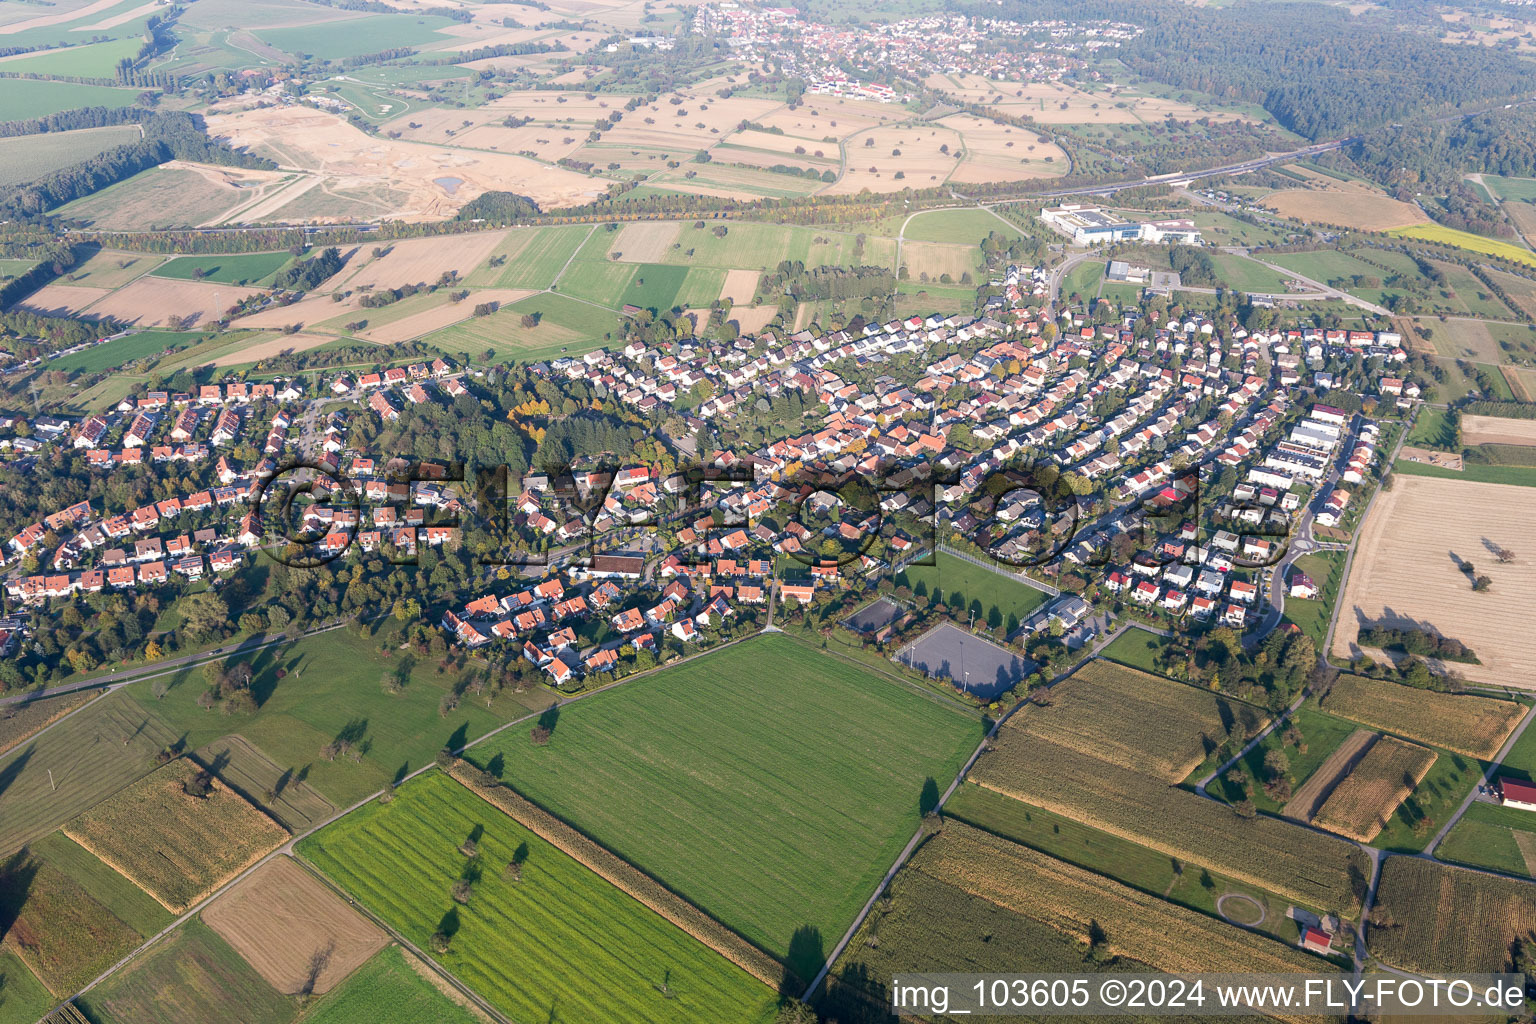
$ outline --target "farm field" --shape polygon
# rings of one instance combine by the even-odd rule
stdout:
[[[346,978],[344,982],[327,996],[317,1001],[304,1018],[305,1024],[478,1024],[485,1018],[465,1008],[445,993],[445,984],[428,979],[425,965],[418,966],[413,957],[392,943]]]
[[[1020,230],[998,214],[983,210],[937,210],[911,217],[906,223],[902,233],[905,240],[910,241],[978,245],[993,232],[1010,238],[1018,238]]]
[[[557,293],[546,292],[531,296],[504,307],[491,316],[464,321],[424,338],[427,343],[466,359],[479,357],[487,349],[493,350],[499,358],[534,361],[565,353],[581,354],[608,341],[620,331],[618,313]],[[535,326],[523,326],[522,316],[531,313],[540,317]]]
[[[34,79],[7,79],[3,97],[0,97],[0,121],[22,120],[89,106],[119,108],[133,105],[140,90]]]
[[[342,901],[336,893],[290,857],[281,856],[268,861],[205,909],[201,918],[279,992],[290,995],[329,992],[388,943],[387,935],[381,928]],[[317,972],[313,968],[318,959],[323,964]]]
[[[154,269],[153,276],[183,280],[200,280],[232,284],[264,284],[277,271],[286,265],[292,258],[288,252],[235,254],[211,256],[192,256],[176,258]]]
[[[399,789],[390,804],[374,802],[302,841],[299,852],[420,948],[430,948],[434,932],[449,937],[448,949],[437,957],[452,972],[516,1020],[544,1020],[555,1007],[561,1019],[676,1022],[769,1019],[775,998],[770,989],[441,773],[432,772]],[[460,879],[471,879],[474,891],[466,904],[456,904],[448,892]],[[513,860],[520,864],[520,879],[508,879],[503,870]],[[468,840],[475,841],[475,857],[467,858],[458,848]],[[664,982],[672,988],[670,999],[658,990]],[[627,936],[621,943],[603,940],[615,934]]]
[[[1473,415],[1462,415],[1461,422],[1464,443],[1468,445],[1491,444],[1501,444],[1527,446],[1536,446],[1536,420],[1529,420]]]
[[[89,896],[139,935],[146,937],[156,934],[173,920],[172,915],[153,898],[134,883],[63,833],[58,830],[29,845],[28,852],[65,874]]]
[[[1264,920],[1251,926],[1256,930],[1287,943],[1295,943],[1299,934],[1295,923],[1284,915],[1291,901],[1257,887],[1205,869],[1197,871],[1156,851],[1048,811],[1028,805],[975,784],[963,785],[944,806],[944,815],[1013,842],[1212,917],[1221,916],[1217,904],[1230,894],[1263,909]]]
[[[1287,291],[1284,278],[1271,268],[1236,254],[1219,252],[1210,254],[1220,279],[1228,287],[1248,293],[1283,294]]]
[[[464,281],[471,286],[544,289],[550,286],[562,269],[595,229],[581,224],[551,227],[513,229],[488,257],[488,262],[470,272]],[[505,259],[501,266],[491,266],[489,260]]]
[[[911,868],[1000,907],[1048,925],[1080,943],[1087,944],[1091,921],[1100,924],[1112,952],[1169,971],[1251,970],[1280,973],[1322,970],[1325,962],[1299,950],[1131,888],[1026,847],[953,822],[914,856]]]
[[[1303,705],[1287,721],[1300,732],[1306,747],[1305,753],[1286,739],[1288,729],[1284,727],[1271,732],[1244,757],[1242,763],[1252,779],[1264,779],[1263,761],[1269,751],[1280,750],[1290,763],[1288,775],[1292,782],[1293,795],[1289,801],[1276,801],[1260,786],[1249,786],[1246,793],[1258,809],[1271,813],[1280,813],[1288,808],[1290,803],[1305,797],[1308,783],[1324,770],[1329,758],[1359,729],[1355,724],[1317,711],[1312,705]],[[1223,778],[1212,783],[1208,791],[1225,796],[1232,803],[1244,795]]]
[[[1013,716],[999,733],[995,749],[980,758],[969,776],[978,784],[1033,806],[1040,807],[1174,857],[1293,899],[1305,906],[1343,908],[1346,915],[1357,902],[1352,880],[1362,876],[1362,856],[1343,843],[1269,817],[1241,818],[1225,806],[1181,790],[1164,780],[1043,738],[1051,733],[1055,705]],[[1132,749],[1144,735],[1157,735],[1167,761],[1200,739],[1201,729],[1164,715],[1164,721],[1115,717],[1098,721],[1099,734],[1116,749]],[[1170,688],[1183,685],[1142,676]],[[1209,736],[1213,750],[1221,737]],[[1022,719],[1035,719],[1026,728]]]
[[[248,200],[257,186],[280,177],[279,173],[231,168],[208,168],[173,161],[144,171],[118,183],[67,204],[54,211],[58,216],[80,221],[91,227],[107,230],[131,230],[196,225],[216,220]]]
[[[47,133],[6,139],[4,153],[0,155],[0,187],[15,185],[34,180],[60,167],[88,159],[115,146],[133,143],[141,137],[139,127],[130,125]],[[6,65],[0,64],[0,69],[13,70]]]
[[[1527,467],[1468,464],[1460,471],[1400,459],[1394,466],[1393,472],[1401,476],[1410,476],[1477,484],[1519,487],[1536,487],[1536,468]]]
[[[177,733],[159,717],[134,703],[125,693],[117,692],[99,699],[35,739],[16,746],[0,763],[0,858],[35,840],[154,769],[154,755],[177,738]]]
[[[1282,216],[1303,221],[1373,231],[1381,231],[1426,223],[1426,217],[1422,210],[1412,204],[1399,201],[1383,194],[1362,189],[1334,190],[1295,189],[1273,192],[1263,198],[1261,203]]]
[[[431,43],[448,41],[450,37],[439,31],[455,24],[451,19],[430,15],[419,16],[403,14],[370,14],[364,17],[340,19],[293,27],[256,27],[255,32],[263,42],[291,54],[305,54],[324,59],[333,60],[375,53],[400,47],[430,48]]]
[[[100,373],[175,348],[184,347],[203,336],[195,333],[148,330],[137,332],[63,357],[50,363],[51,368],[69,372],[78,370],[88,373]]]
[[[252,803],[263,809],[291,832],[303,831],[334,813],[338,809],[305,782],[296,779],[292,770],[283,770],[241,736],[226,736],[205,746],[194,754],[197,761],[214,773],[218,778]]]
[[[171,912],[183,912],[287,839],[288,832],[225,785],[215,782],[209,795],[199,798],[183,790],[202,770],[186,759],[176,760],[104,801],[67,825],[66,834],[149,892]]]
[[[117,250],[101,249],[62,279],[66,283],[73,286],[101,289],[114,289],[125,285],[151,271],[167,260],[165,256]]]
[[[274,990],[220,938],[198,918],[193,918],[77,1001],[90,1019],[99,1024],[201,1024],[212,1021],[240,1021],[244,1024],[286,1024],[297,1015],[297,1003]]]
[[[1529,201],[1536,200],[1536,179],[1500,176],[1491,174],[1480,175],[1481,180],[1486,187],[1502,200]]]
[[[1339,678],[1320,705],[1330,714],[1355,721],[1421,742],[1486,760],[1493,756],[1524,715],[1527,709],[1518,703],[1476,696],[1439,693],[1347,673]]]
[[[895,585],[909,587],[915,593],[949,605],[959,602],[968,612],[975,611],[977,624],[985,623],[988,628],[1004,627],[1010,633],[1048,600],[1048,595],[1043,591],[943,551],[934,552],[934,565],[910,565],[896,577]]]
[[[1370,746],[1364,756],[1333,789],[1311,819],[1313,824],[1361,842],[1370,842],[1389,822],[1399,806],[1415,789],[1436,761],[1437,755],[1429,749],[1384,735]]]
[[[5,936],[6,947],[12,949],[56,998],[69,995],[141,943],[142,937],[91,895],[84,886],[60,868],[23,850],[0,861],[0,910],[8,923]]]
[[[4,753],[63,716],[81,707],[97,695],[80,693],[50,698],[34,699],[0,707],[0,753]]]
[[[1419,858],[1389,857],[1382,868],[1377,904],[1390,916],[1391,926],[1372,928],[1367,935],[1370,951],[1390,965],[1417,972],[1498,972],[1506,966],[1510,942],[1536,929],[1536,893],[1528,884],[1455,868]],[[1440,926],[1446,920],[1456,920],[1459,926],[1451,930]]]
[[[376,646],[384,639],[400,642],[387,631],[367,641],[340,630],[301,640],[280,652],[270,647],[254,654],[252,687],[260,710],[234,721],[222,715],[210,715],[196,703],[205,686],[200,669],[171,675],[168,693],[157,701],[147,683],[125,688],[137,705],[170,723],[192,750],[227,736],[234,724],[241,735],[281,768],[292,771],[337,807],[344,807],[382,787],[385,782],[427,764],[444,745],[457,746],[548,700],[543,691],[517,694],[507,689],[487,709],[483,701],[464,701],[454,713],[443,718],[437,708],[452,682],[402,651],[389,660],[379,657]],[[395,695],[386,694],[379,681],[386,673],[407,680]],[[328,761],[321,750],[334,742],[347,750]]]
[[[978,732],[975,721],[879,677],[782,636],[756,637],[565,710],[547,747],[533,747],[521,735],[505,734],[471,752],[481,766],[501,755],[506,782],[763,948],[783,957],[797,928],[814,927],[824,939],[841,933],[916,826],[926,778],[944,786],[973,746]],[[593,783],[576,789],[565,783],[575,771]]]
[[[1434,224],[1423,224],[1416,226],[1399,228],[1388,232],[1395,235],[1438,243],[1485,254],[1531,266],[1536,266],[1536,253],[1512,243],[1500,241]]]
[[[1528,534],[1528,525],[1536,514],[1536,494],[1525,488],[1399,474],[1395,487],[1380,494],[1361,530],[1352,570],[1345,589],[1331,653],[1346,660],[1355,649],[1362,622],[1433,629],[1470,647],[1483,664],[1455,666],[1468,680],[1523,686],[1528,666],[1536,661],[1536,634],[1521,625],[1528,609],[1536,605],[1536,557],[1524,552],[1511,564],[1498,564],[1484,546],[1485,541],[1512,545]],[[1475,593],[1451,555],[1470,561],[1493,580],[1489,593]],[[1480,509],[1476,517],[1462,514],[1468,506]]]

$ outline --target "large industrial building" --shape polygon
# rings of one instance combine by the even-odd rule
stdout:
[[[1043,222],[1071,238],[1078,245],[1098,245],[1124,241],[1142,241],[1154,243],[1172,241],[1194,244],[1202,244],[1201,234],[1191,220],[1174,220],[1150,222],[1130,222],[1097,207],[1069,204],[1060,207],[1042,209],[1040,216]]]

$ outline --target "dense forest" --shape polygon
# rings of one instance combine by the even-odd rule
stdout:
[[[74,111],[46,118],[0,125],[0,135],[36,134],[15,127],[38,126],[40,131],[63,131],[116,124],[139,123],[144,131],[142,140],[121,145],[17,187],[10,194],[0,193],[0,215],[21,218],[34,217],[172,159],[223,165],[268,169],[277,167],[272,161],[255,157],[209,139],[201,118],[184,112],[164,112],[135,107],[114,111],[98,107]]]
[[[1384,185],[1439,192],[1458,183],[1465,173],[1483,173],[1514,177],[1536,177],[1536,108],[1511,108],[1444,123],[1418,123],[1380,129],[1365,134],[1343,151],[1357,167]]]

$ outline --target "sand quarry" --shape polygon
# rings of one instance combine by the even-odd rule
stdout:
[[[332,114],[302,105],[223,110],[208,116],[209,135],[275,160],[284,167],[306,171],[325,180],[330,187],[356,190],[389,189],[406,197],[391,217],[404,220],[434,221],[452,218],[465,203],[486,191],[511,191],[527,195],[546,207],[572,206],[589,200],[600,188],[599,184],[580,174],[510,154],[481,152],[369,136]]]
[[[1362,530],[1355,559],[1340,603],[1332,653],[1336,659],[1348,659],[1355,650],[1362,622],[1400,628],[1423,628],[1463,642],[1480,658],[1481,665],[1453,663],[1445,666],[1472,681],[1536,690],[1530,667],[1536,663],[1536,632],[1529,628],[1531,609],[1536,608],[1536,550],[1530,549],[1532,521],[1536,521],[1536,488],[1399,475],[1390,489],[1380,492]],[[1474,592],[1458,561],[1470,562],[1493,582],[1488,592]],[[1498,563],[1490,548],[1494,545],[1514,549],[1516,557],[1510,564]]]

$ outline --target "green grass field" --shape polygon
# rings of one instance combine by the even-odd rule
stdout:
[[[1454,812],[1468,792],[1482,780],[1483,763],[1474,758],[1441,750],[1435,762],[1417,788],[1401,804],[1386,827],[1372,841],[1371,845],[1390,852],[1418,853]]]
[[[1009,238],[1018,238],[1021,232],[1001,216],[985,210],[941,210],[926,212],[913,217],[907,222],[903,235],[905,240],[979,244],[993,231]]]
[[[125,924],[143,936],[154,935],[172,921],[171,913],[143,890],[62,832],[54,832],[28,846],[32,853],[69,876],[89,895]]]
[[[199,918],[190,919],[174,933],[78,1000],[81,1007],[95,1024],[202,1024],[213,1021],[240,1021],[244,1024],[284,1024],[297,1016],[297,1001],[278,992]]]
[[[774,994],[755,979],[445,775],[434,771],[402,787],[389,804],[371,803],[300,843],[300,853],[424,951],[436,932],[450,936],[449,950],[437,956],[444,966],[517,1021],[569,1020],[659,1022],[761,1021],[772,1015]],[[473,893],[465,906],[454,903],[448,892],[460,878],[473,878]],[[521,881],[504,879],[503,868],[514,859],[521,861]],[[468,860],[458,847],[472,837],[477,845],[477,857]]]
[[[1318,650],[1322,651],[1342,577],[1345,553],[1334,551],[1322,551],[1298,557],[1293,564],[1295,568],[1307,574],[1319,589],[1319,597],[1315,599],[1286,598],[1283,623],[1293,623],[1312,638]]]
[[[436,987],[412,964],[399,946],[391,944],[358,969],[333,991],[320,998],[304,1018],[305,1024],[456,1024],[478,1024],[482,1019],[451,1000]]]
[[[1244,757],[1242,762],[1251,780],[1264,778],[1264,758],[1271,751],[1280,750],[1290,763],[1289,775],[1293,791],[1300,788],[1313,773],[1361,725],[1318,711],[1310,705],[1299,709],[1287,722],[1301,731],[1305,752],[1286,740],[1286,727],[1272,731]],[[1284,802],[1273,800],[1260,785],[1250,785],[1246,793],[1260,810],[1278,814]],[[1239,799],[1242,793],[1223,779],[1212,782],[1208,788],[1215,795],[1224,795],[1230,802]]]
[[[186,670],[171,677],[172,684],[164,699],[156,700],[147,681],[126,688],[136,703],[168,722],[193,750],[233,732],[245,737],[281,768],[292,770],[337,806],[345,806],[381,787],[386,781],[429,762],[443,745],[458,745],[528,710],[518,699],[536,700],[535,695],[504,691],[487,710],[484,700],[465,700],[448,716],[439,715],[439,702],[454,680],[440,674],[425,660],[397,650],[387,659],[378,655],[378,644],[387,636],[395,647],[400,639],[392,632],[366,641],[344,630],[335,630],[288,646],[258,650],[252,661],[259,712],[247,717],[210,714],[196,704],[206,685],[201,669]],[[326,761],[320,751],[338,737],[350,737],[354,754]],[[408,672],[408,683],[394,696],[383,691],[382,677],[398,672]]]
[[[36,978],[16,954],[8,950],[0,950],[0,1024],[33,1024],[55,1005],[56,1000]]]
[[[141,137],[138,127],[129,125],[89,129],[67,132],[53,132],[7,139],[4,149],[0,151],[0,186],[10,186],[34,180],[60,168],[82,161],[114,147],[135,142]]]
[[[365,17],[344,19],[290,27],[254,28],[255,33],[269,45],[295,55],[306,54],[322,59],[333,60],[364,55],[402,47],[424,47],[428,44],[450,38],[438,30],[454,24],[450,19],[434,15],[420,16],[401,14],[370,14]]]
[[[1283,277],[1272,269],[1247,258],[1229,253],[1212,253],[1211,258],[1216,267],[1218,278],[1224,285],[1243,292],[1274,293],[1284,293],[1286,289]]]
[[[1435,850],[1435,855],[1440,859],[1476,867],[1480,867],[1526,877],[1536,877],[1536,820],[1536,816],[1528,811],[1475,801]],[[1524,850],[1532,851],[1528,860]]]
[[[21,120],[89,106],[116,108],[132,106],[140,90],[34,79],[7,79],[0,93],[0,121]],[[14,46],[14,41],[7,36],[7,43]]]
[[[677,294],[692,271],[687,268],[663,264],[640,264],[619,299],[619,305],[631,304],[660,311],[668,310],[674,305]]]
[[[112,78],[119,61],[136,57],[143,44],[142,38],[133,35],[122,38],[74,46],[54,51],[36,54],[6,62],[3,67],[7,73],[30,74],[64,78]]]
[[[1000,624],[1011,631],[1050,598],[1045,592],[940,550],[931,566],[912,565],[896,576],[896,585],[910,587],[915,594],[942,595],[943,603],[953,605],[956,599],[969,611],[976,611],[975,622],[993,629]]]
[[[618,313],[557,293],[544,293],[531,296],[506,306],[491,316],[470,319],[428,336],[422,340],[445,351],[476,359],[488,348],[499,358],[528,362],[565,354],[579,355],[603,344],[619,333],[620,325]],[[527,313],[538,313],[541,318],[535,327],[523,327],[521,317]]]
[[[767,635],[738,644],[566,708],[547,747],[533,747],[524,732],[509,732],[470,752],[482,766],[500,754],[508,783],[772,953],[786,955],[796,929],[814,927],[828,948],[852,919],[916,826],[926,778],[944,787],[980,736],[975,720],[785,636]]]
[[[71,372],[77,370],[94,373],[117,367],[169,349],[187,347],[203,336],[195,333],[180,333],[150,330],[139,332],[80,351],[51,362],[49,368]]]
[[[235,284],[255,284],[263,281],[287,264],[292,257],[286,252],[229,255],[178,257],[155,269],[154,276],[182,280],[200,279],[212,282]]]
[[[1520,486],[1536,486],[1536,468],[1528,467],[1498,466],[1465,463],[1464,469],[1460,471],[1400,459],[1394,463],[1393,472],[1414,476],[1421,476]]]
[[[1452,450],[1454,439],[1446,411],[1426,405],[1420,407],[1413,427],[1407,435],[1406,442],[1409,445],[1446,450]]]
[[[637,271],[636,264],[578,259],[567,268],[557,284],[559,293],[574,296],[616,310],[627,300],[620,297],[628,293],[631,281]],[[683,268],[673,268],[684,272]]]
[[[1106,268],[1105,262],[1098,260],[1090,260],[1079,264],[1070,271],[1062,281],[1061,294],[1066,297],[1077,295],[1086,301],[1095,297],[1103,280]]]
[[[1162,674],[1157,665],[1157,657],[1167,645],[1167,639],[1145,630],[1132,628],[1124,632],[1101,651],[1101,656],[1124,665],[1154,674]]]
[[[686,308],[699,307],[708,307],[719,299],[726,277],[726,272],[716,268],[702,268],[696,267],[688,270],[685,278],[672,301],[676,305]],[[743,301],[749,301],[751,297],[743,297]]]
[[[140,707],[121,691],[100,699],[11,751],[0,763],[0,857],[40,837],[152,770],[156,753],[178,735],[162,718]]]
[[[1389,275],[1387,271],[1357,259],[1344,252],[1333,250],[1272,254],[1267,260],[1311,279],[1326,283],[1330,280],[1355,276],[1383,278]]]
[[[1527,201],[1536,200],[1536,179],[1506,177],[1495,175],[1483,175],[1482,180],[1496,195],[1505,200]]]
[[[581,225],[566,225],[550,227],[512,229],[502,244],[492,253],[490,259],[505,258],[500,266],[485,265],[471,272],[465,279],[467,285],[474,287],[520,288],[544,289],[548,287],[592,231],[592,227]]]

